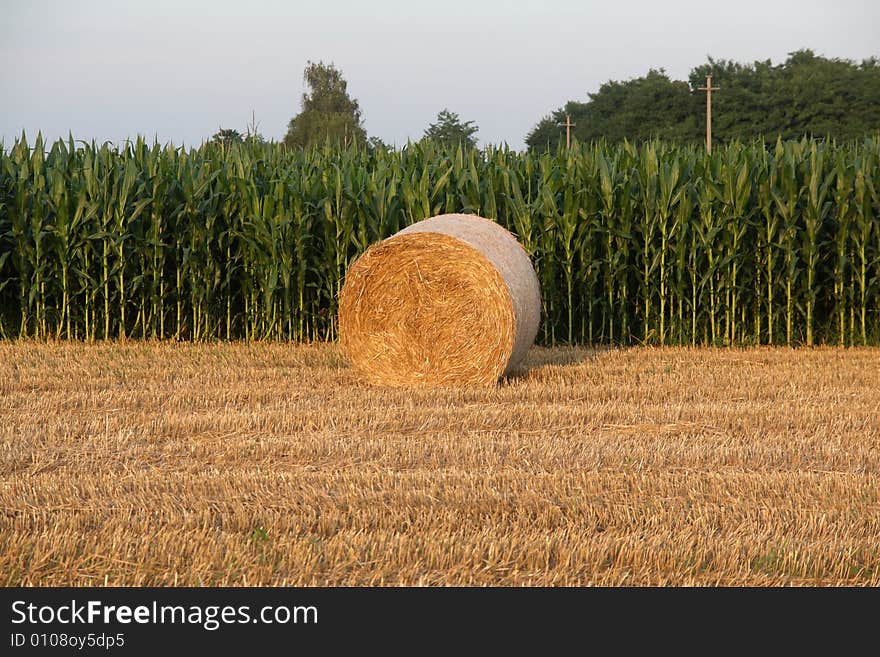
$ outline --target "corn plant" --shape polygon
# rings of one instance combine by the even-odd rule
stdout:
[[[480,213],[514,232],[533,261],[542,290],[543,312],[540,343],[673,344],[872,344],[880,341],[879,138],[872,136],[851,144],[808,140],[726,144],[708,155],[701,149],[658,142],[578,144],[541,154],[519,153],[503,147],[479,150],[422,142],[394,150],[325,144],[304,149],[287,149],[275,144],[207,144],[190,149],[135,141],[118,146],[64,140],[47,145],[40,135],[32,144],[23,136],[0,150],[0,338],[234,340],[335,340],[336,301],[350,263],[371,244],[414,222],[444,212]]]

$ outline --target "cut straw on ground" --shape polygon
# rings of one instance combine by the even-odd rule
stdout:
[[[92,345],[0,342],[0,580],[5,585],[506,585],[880,585],[880,349],[531,349],[522,374],[489,388],[403,390],[362,384],[335,346],[137,343]]]

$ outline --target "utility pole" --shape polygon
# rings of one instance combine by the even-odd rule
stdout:
[[[705,87],[699,87],[698,90],[705,91],[707,103],[706,108],[706,143],[707,153],[711,154],[711,92],[721,90],[717,87],[712,87],[711,80],[711,75],[707,75]]]
[[[557,125],[566,127],[566,142],[567,148],[570,148],[570,128],[576,126],[576,124],[570,122],[570,115],[566,113],[566,122]]]

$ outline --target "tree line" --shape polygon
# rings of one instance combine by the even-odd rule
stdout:
[[[806,48],[789,54],[788,60],[775,66],[768,60],[745,64],[729,60],[712,59],[692,69],[686,81],[671,79],[663,69],[650,69],[644,76],[622,81],[609,80],[584,101],[572,100],[541,119],[524,139],[530,151],[552,151],[566,139],[562,124],[568,116],[575,125],[571,135],[582,143],[601,139],[611,143],[657,139],[681,143],[702,143],[705,133],[705,95],[699,89],[710,75],[721,91],[713,96],[713,139],[720,143],[756,139],[799,139],[803,137],[854,139],[880,130],[880,61],[873,57],[858,63],[848,60],[825,58]],[[367,135],[359,102],[350,95],[343,73],[333,64],[308,61],[302,76],[308,90],[301,97],[301,111],[290,120],[283,141],[286,146],[303,148],[328,141],[344,145],[354,144],[388,148],[378,137]],[[447,146],[475,147],[479,126],[444,107],[420,137]],[[255,120],[245,132],[221,127],[212,137],[219,144],[265,139],[257,132]]]
[[[637,141],[655,138],[684,143],[700,143],[705,137],[705,94],[698,89],[705,84],[707,75],[712,75],[712,84],[721,88],[712,97],[713,119],[713,140],[721,143],[758,138],[799,139],[803,137],[846,139],[859,138],[880,129],[880,59],[870,58],[858,63],[847,60],[824,58],[807,49],[791,53],[785,62],[774,66],[769,59],[748,64],[709,58],[708,62],[692,69],[687,81],[672,80],[663,69],[652,69],[644,76],[624,81],[608,81],[584,101],[571,100],[542,119],[525,139],[530,150],[552,150],[565,141],[564,131],[559,125],[568,115],[575,125],[572,136],[584,143],[601,138],[609,142]]]
[[[390,148],[379,137],[367,137],[359,102],[348,93],[348,84],[340,70],[335,65],[309,61],[304,70],[303,79],[308,89],[301,97],[301,111],[290,120],[282,144],[292,148],[304,148],[329,142],[346,147],[353,144],[364,145],[374,148]],[[436,120],[425,129],[423,138],[448,146],[462,145],[467,148],[475,147],[478,128],[473,121],[462,121],[457,113],[445,108],[438,113]],[[259,143],[265,142],[264,136],[258,133],[255,118],[244,134],[233,128],[219,128],[212,138],[212,142],[225,145],[255,141]]]

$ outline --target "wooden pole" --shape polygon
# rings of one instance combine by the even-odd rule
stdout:
[[[706,99],[707,103],[706,110],[706,143],[707,153],[711,154],[711,92],[721,90],[717,87],[712,87],[711,80],[711,75],[707,75],[705,87],[699,87],[697,90],[706,91]]]
[[[566,114],[566,122],[558,125],[566,127],[566,142],[567,148],[570,148],[570,128],[576,126],[576,124],[570,122],[570,114]]]

